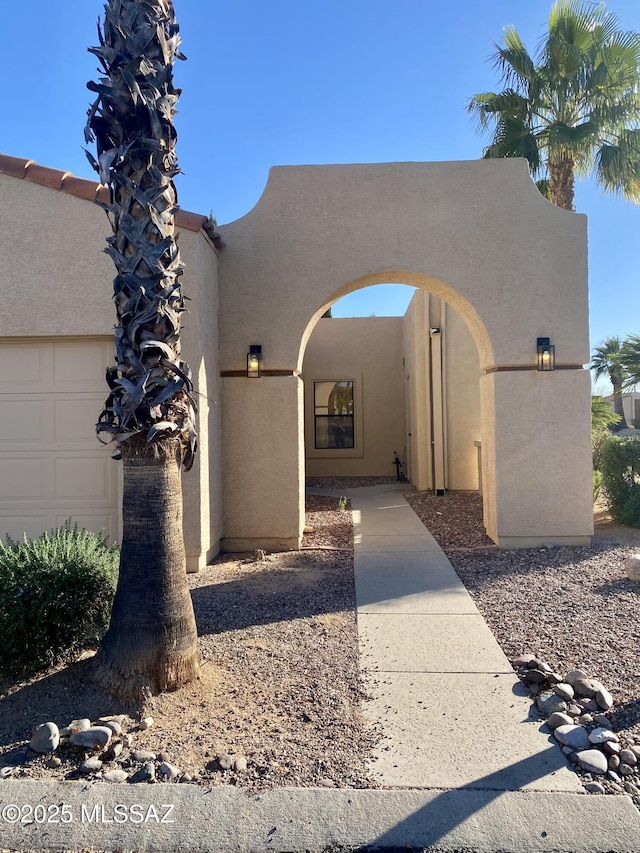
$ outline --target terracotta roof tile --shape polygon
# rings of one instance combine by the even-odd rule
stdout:
[[[109,204],[111,200],[111,195],[108,186],[104,185],[97,185],[97,192],[95,198],[104,203]]]
[[[87,200],[94,201],[101,186],[95,182],[85,179],[77,177],[67,172],[67,176],[63,180],[61,189],[64,192]]]
[[[55,189],[61,189],[64,178],[71,174],[60,170],[54,169],[42,166],[32,161],[27,166],[24,176],[26,180],[46,186]]]
[[[34,164],[34,161],[16,157],[0,154],[0,172],[23,179],[28,165]]]
[[[97,198],[108,203],[110,199],[109,188],[94,181],[76,177],[71,173],[39,165],[35,161],[11,156],[0,153],[0,173],[27,180],[51,188],[63,191],[77,197],[92,201]],[[177,227],[197,232],[203,229],[208,220],[203,215],[179,209],[175,221]],[[209,230],[205,228],[206,233],[211,237]],[[219,248],[218,242],[215,248]]]

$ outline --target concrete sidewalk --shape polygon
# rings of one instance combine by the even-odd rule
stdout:
[[[321,853],[326,850],[425,850],[473,853],[638,853],[640,849],[640,817],[628,796],[586,795],[559,749],[529,716],[529,705],[510,666],[441,549],[392,485],[348,491],[354,509],[356,587],[362,668],[371,696],[364,713],[383,728],[384,741],[371,769],[380,776],[383,789],[280,789],[253,796],[232,787],[205,788],[191,785],[115,785],[86,782],[49,783],[15,779],[0,781],[0,849],[134,851],[141,853],[264,853]]]
[[[367,716],[382,727],[385,737],[374,768],[384,786],[415,787],[465,787],[501,790],[583,791],[578,777],[569,769],[563,753],[539,730],[542,722],[529,716],[531,705],[512,668],[441,548],[398,491],[363,489],[353,495],[356,593],[362,671],[372,697],[364,709]]]

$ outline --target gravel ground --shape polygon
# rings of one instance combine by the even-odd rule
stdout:
[[[397,477],[353,477],[331,478],[307,478],[306,483],[308,487],[330,490],[336,491],[369,486],[391,484],[397,484]]]
[[[525,652],[533,652],[560,672],[580,668],[604,683],[614,696],[617,704],[629,707],[619,713],[620,722],[636,725],[640,720],[640,602],[638,584],[627,579],[624,570],[624,559],[636,548],[598,542],[592,547],[552,547],[507,551],[498,551],[482,529],[482,499],[476,494],[453,493],[443,496],[407,495],[408,502],[445,551],[510,660]]]
[[[379,736],[361,715],[363,691],[359,676],[354,594],[351,511],[340,511],[338,497],[308,496],[306,522],[314,531],[304,536],[304,551],[273,554],[222,555],[203,571],[189,576],[198,628],[202,666],[198,680],[174,693],[161,694],[143,708],[122,706],[98,691],[91,678],[91,656],[71,666],[56,668],[23,682],[0,681],[0,767],[13,767],[14,777],[59,779],[78,778],[79,750],[71,748],[57,750],[63,764],[56,768],[46,768],[47,756],[38,756],[27,749],[32,726],[49,720],[65,726],[74,718],[124,714],[124,730],[134,734],[133,748],[167,753],[170,761],[195,782],[209,785],[236,784],[254,791],[277,786],[377,787],[366,771],[366,761]],[[247,770],[220,769],[219,755],[247,758]],[[155,724],[145,731],[138,730],[138,719],[151,714]]]
[[[592,547],[551,547],[500,552],[485,535],[482,522],[482,500],[478,494],[450,493],[443,496],[409,494],[404,496],[445,551],[507,657],[512,660],[524,653],[532,653],[562,675],[579,668],[603,683],[614,697],[615,705],[609,716],[614,730],[626,741],[640,745],[640,585],[627,579],[623,562],[639,546],[619,543],[637,541],[637,531],[616,530],[618,542],[596,539]],[[620,791],[615,784],[607,782],[605,786],[611,793]],[[640,809],[640,794],[632,793],[634,801]]]
[[[0,766],[15,765],[15,775],[39,778],[74,778],[75,764],[66,756],[57,770],[46,769],[44,759],[27,754],[26,745],[32,725],[51,719],[64,724],[74,717],[127,713],[125,727],[135,729],[140,715],[154,715],[155,727],[135,734],[135,747],[168,752],[172,761],[201,784],[235,784],[255,790],[282,785],[376,787],[365,766],[378,737],[361,716],[363,691],[358,672],[350,512],[340,512],[338,497],[307,496],[307,523],[314,531],[304,536],[303,551],[268,555],[222,555],[204,571],[190,577],[199,630],[203,664],[199,681],[179,692],[159,696],[145,709],[122,708],[98,693],[88,677],[91,660],[45,673],[23,684],[0,682]],[[439,495],[407,493],[409,503],[441,544],[509,659],[530,651],[561,672],[578,667],[603,682],[615,698],[612,726],[625,738],[640,742],[640,616],[638,585],[626,580],[622,563],[634,546],[602,541],[589,548],[546,548],[499,552],[483,531],[481,498],[473,493]],[[221,770],[216,758],[224,752],[248,758],[247,771]],[[321,481],[322,487],[338,489],[372,484],[372,477],[339,481]],[[618,538],[637,543],[637,530]],[[376,483],[397,482],[391,478],[374,478]]]
[[[307,524],[315,529],[304,537],[304,552],[267,555],[223,555],[202,573],[190,576],[199,627],[203,666],[200,680],[183,691],[158,697],[150,708],[129,711],[132,726],[140,713],[153,713],[156,726],[136,735],[136,746],[170,751],[172,759],[204,784],[238,784],[254,790],[281,785],[377,786],[366,773],[366,760],[376,744],[377,733],[368,728],[359,710],[363,694],[357,668],[357,643],[354,607],[351,515],[338,509],[338,497],[307,496]],[[508,658],[532,651],[560,672],[579,667],[604,683],[614,696],[613,729],[640,744],[640,589],[624,577],[623,561],[639,545],[638,531],[617,530],[618,542],[597,542],[592,548],[546,548],[499,552],[483,531],[481,498],[473,493],[423,494],[408,493],[404,496],[447,553]],[[0,767],[25,757],[29,727],[42,720],[122,711],[97,693],[85,677],[88,660],[74,666],[48,672],[24,684],[0,684]],[[49,778],[70,778],[70,764],[51,772],[39,757],[16,766],[16,775]],[[335,489],[396,482],[395,478],[351,478],[343,480],[313,480],[308,484]],[[250,764],[244,774],[219,769],[215,757],[223,751],[247,756]]]

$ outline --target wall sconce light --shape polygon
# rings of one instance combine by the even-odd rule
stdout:
[[[251,344],[247,358],[247,378],[260,378],[262,374],[263,358],[261,345]]]
[[[537,337],[537,367],[538,371],[551,371],[555,370],[555,346],[550,343],[550,338],[546,337]]]

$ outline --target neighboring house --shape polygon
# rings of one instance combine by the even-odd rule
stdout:
[[[183,477],[188,570],[196,571],[220,549],[298,548],[303,530],[305,469],[309,476],[394,475],[394,451],[405,461],[408,477],[418,489],[483,489],[486,532],[502,547],[588,542],[592,531],[589,372],[585,217],[548,205],[531,183],[525,162],[500,160],[453,163],[407,163],[273,168],[261,199],[247,215],[213,233],[206,217],[181,211],[177,218],[189,311],[184,320],[183,353],[192,369],[199,402],[199,452],[194,469]],[[115,313],[111,301],[112,263],[102,251],[109,227],[104,214],[92,201],[109,193],[94,183],[18,158],[0,155],[0,290],[7,310],[0,338],[0,535],[35,535],[72,517],[80,524],[119,537],[119,467],[94,437],[94,425],[106,393],[104,372],[111,359]],[[352,290],[383,282],[402,283],[419,288],[404,318],[320,319],[330,305]],[[556,371],[538,372],[536,342],[542,335],[556,344]],[[261,378],[248,378],[247,355],[255,344],[263,351]]]
[[[626,421],[629,427],[633,427],[640,428],[640,392],[634,390],[622,393],[623,408]],[[614,402],[614,395],[607,395],[604,399],[613,406]]]

